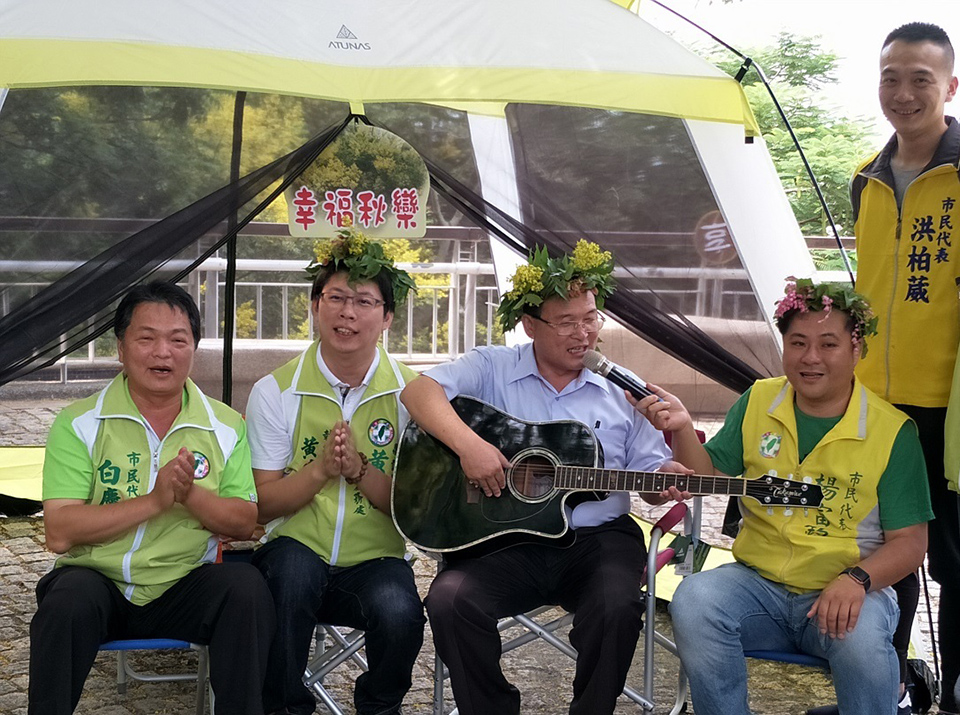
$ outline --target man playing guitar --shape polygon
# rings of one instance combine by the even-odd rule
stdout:
[[[563,549],[540,544],[520,544],[476,558],[452,556],[431,587],[426,603],[438,653],[450,669],[453,692],[460,712],[465,715],[512,714],[520,713],[520,692],[506,680],[500,666],[498,619],[551,603],[577,613],[570,637],[578,655],[570,713],[612,713],[625,681],[641,628],[640,578],[645,559],[643,534],[629,515],[630,493],[614,492],[608,495],[577,493],[586,500],[566,499],[567,518],[576,535],[574,544]],[[583,354],[595,347],[603,319],[598,311],[613,288],[611,255],[582,240],[571,255],[550,259],[544,249],[537,249],[513,277],[513,289],[503,297],[498,313],[505,332],[520,323],[533,342],[517,347],[480,347],[454,362],[431,369],[407,385],[400,398],[420,427],[458,454],[466,479],[488,499],[496,499],[505,488],[507,460],[497,447],[478,436],[456,413],[448,401],[458,395],[471,395],[523,420],[577,420],[589,424],[602,446],[606,468],[689,472],[673,461],[661,436],[631,407],[622,390],[583,368]],[[651,503],[689,496],[672,487],[661,493],[643,495]]]

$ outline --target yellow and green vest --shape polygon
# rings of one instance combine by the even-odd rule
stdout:
[[[91,504],[104,505],[145,495],[153,489],[159,469],[186,447],[196,458],[194,488],[205,488],[223,497],[234,497],[257,502],[243,417],[226,405],[208,398],[188,379],[183,395],[181,411],[166,435],[158,441],[130,397],[125,375],[121,374],[99,393],[65,407],[57,417],[48,438],[43,477],[43,499],[81,499]],[[58,560],[56,566],[75,565],[97,570],[114,582],[128,600],[139,606],[154,600],[197,566],[215,561],[220,538],[209,531],[181,504],[174,504],[169,510],[144,522],[130,532],[105,543],[76,546]]]
[[[326,485],[303,509],[268,525],[269,538],[288,536],[310,547],[328,564],[340,566],[350,566],[380,557],[403,557],[405,545],[390,516],[373,507],[357,486],[348,484],[341,479]],[[282,393],[292,392],[300,400],[293,432],[293,455],[286,469],[293,473],[320,456],[333,424],[342,419],[341,398],[320,371],[317,361],[318,342],[314,342],[303,354],[277,369],[273,374]],[[378,365],[349,423],[358,449],[366,455],[370,463],[390,479],[400,436],[399,413],[399,395],[406,383],[417,374],[392,358],[380,346]]]
[[[785,377],[756,381],[751,391],[742,425],[745,478],[757,478],[771,472],[796,481],[810,480],[822,487],[824,500],[820,509],[768,507],[748,498],[741,499],[742,528],[733,546],[734,558],[795,593],[822,589],[845,568],[853,566],[881,546],[884,541],[878,505],[878,483],[885,470],[897,435],[907,416],[875,395],[856,379],[846,413],[801,463],[799,456],[793,389]]]

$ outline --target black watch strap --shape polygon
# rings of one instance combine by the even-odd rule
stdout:
[[[840,573],[847,575],[859,583],[864,587],[865,592],[869,592],[871,584],[871,579],[869,574],[863,569],[857,566],[853,567],[847,568]]]

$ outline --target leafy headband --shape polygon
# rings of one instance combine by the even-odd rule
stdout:
[[[823,311],[826,317],[834,308],[844,312],[855,321],[852,331],[853,339],[860,344],[862,357],[867,351],[865,338],[876,335],[878,319],[874,314],[867,299],[845,283],[826,283],[814,284],[810,278],[798,279],[791,276],[785,288],[785,297],[776,303],[777,307],[774,315],[779,327],[785,315],[795,310],[803,313],[815,311]]]
[[[513,288],[502,297],[497,313],[500,324],[505,333],[514,328],[528,309],[537,308],[547,299],[555,296],[566,300],[588,290],[596,292],[596,308],[602,309],[606,298],[614,292],[613,261],[610,251],[601,251],[597,244],[579,239],[571,255],[564,254],[556,258],[550,258],[545,247],[537,247],[529,255],[527,264],[519,266],[511,279]]]
[[[364,234],[351,228],[346,228],[339,231],[337,236],[328,240],[318,241],[315,246],[316,259],[306,269],[312,281],[321,270],[331,267],[334,272],[347,271],[349,283],[368,282],[374,280],[383,270],[389,278],[393,290],[394,300],[397,305],[404,303],[410,290],[416,291],[416,284],[407,272],[396,267],[394,261],[386,256],[381,243],[369,240]]]

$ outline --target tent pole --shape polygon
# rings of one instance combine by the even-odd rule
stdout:
[[[233,342],[235,325],[237,238],[236,231],[239,207],[234,197],[231,212],[228,216],[228,233],[230,237],[227,244],[227,262],[225,282],[222,384],[222,401],[229,406],[232,402],[232,384]],[[240,178],[240,164],[242,145],[243,117],[246,92],[242,91],[236,93],[233,129],[233,142],[230,171],[230,185],[235,188]]]
[[[819,184],[796,135],[762,69],[756,62],[703,27],[675,10],[669,7],[659,0],[651,0],[654,4],[666,10],[699,30],[744,61],[735,78],[737,82],[742,82],[744,76],[750,68],[754,68],[772,100],[798,152],[832,230],[841,256],[848,273],[851,284],[855,283],[854,273],[831,212],[824,197]]]

